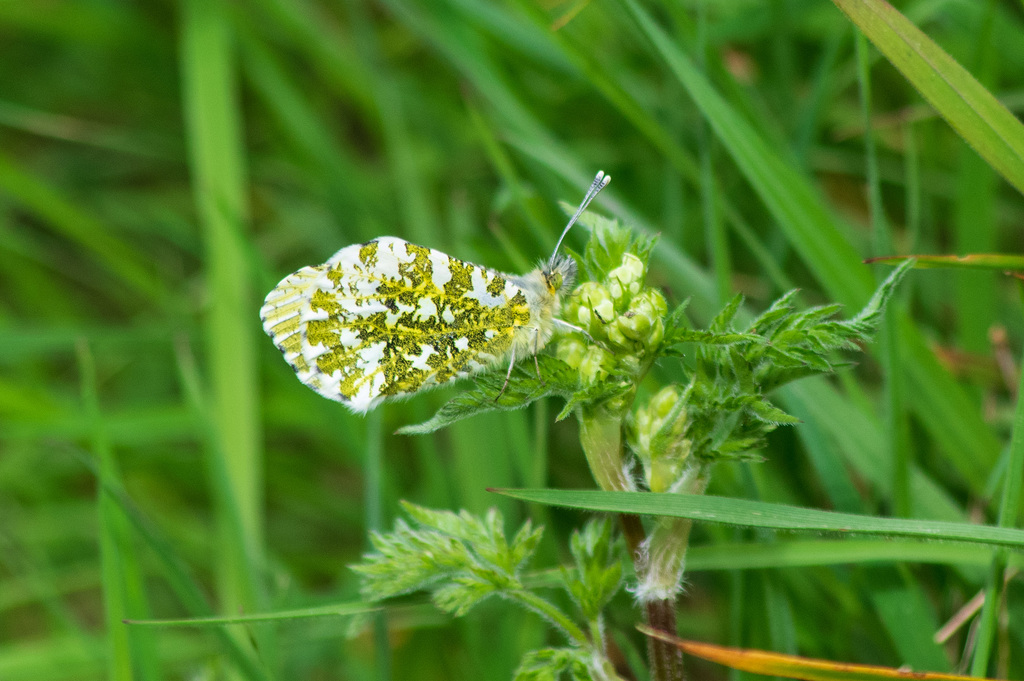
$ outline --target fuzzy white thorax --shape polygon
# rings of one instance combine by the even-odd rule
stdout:
[[[516,338],[515,354],[520,357],[534,354],[545,346],[553,334],[555,325],[553,319],[558,309],[561,295],[573,286],[577,267],[575,261],[565,256],[556,256],[547,263],[524,275],[506,275],[512,283],[520,288],[526,297],[528,307],[531,313],[530,322]]]

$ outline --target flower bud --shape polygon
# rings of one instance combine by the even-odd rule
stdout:
[[[610,298],[604,298],[592,307],[599,321],[606,324],[608,323],[614,318],[615,314],[614,306]]]
[[[648,334],[646,341],[648,348],[655,348],[659,346],[664,337],[664,321],[659,316],[654,322]]]
[[[612,296],[616,303],[622,304],[640,291],[644,279],[645,269],[644,262],[638,257],[631,253],[626,253],[623,257],[621,264],[609,273],[609,286]]]
[[[617,373],[633,376],[639,375],[643,363],[640,358],[635,354],[627,354],[616,358],[617,366],[616,364]]]
[[[623,301],[625,297],[622,285],[617,279],[609,279],[608,284],[608,290],[611,297],[614,301],[619,302]]]
[[[671,384],[658,392],[643,406],[638,409],[633,420],[632,444],[643,464],[650,489],[655,492],[668,492],[684,473],[692,445],[691,441],[683,437],[687,422],[686,410],[678,411],[673,418],[673,413],[683,392],[676,386]],[[656,437],[668,425],[667,438]],[[671,417],[674,421],[669,425],[667,421]]]
[[[640,341],[645,341],[647,333],[651,326],[651,316],[638,314],[630,310],[625,314],[620,316],[617,320],[617,325],[623,335],[633,340]]]
[[[608,341],[612,344],[628,351],[633,351],[633,344],[624,334],[619,323],[620,318],[606,328],[606,333]]]
[[[560,340],[556,348],[556,356],[571,367],[575,369],[579,368],[587,351],[587,344],[575,336],[569,336]]]
[[[652,342],[650,336],[656,322],[660,322],[667,309],[664,298],[660,292],[652,289],[646,289],[632,300],[626,313],[619,317],[617,321],[622,334],[631,339],[642,342],[648,348],[652,347],[661,341],[660,337]],[[663,336],[663,324],[661,330]]]
[[[584,384],[595,384],[607,378],[610,369],[613,365],[614,361],[614,356],[606,350],[596,345],[592,345],[588,347],[579,364],[579,370]]]
[[[578,287],[570,298],[571,302],[566,314],[567,319],[572,323],[576,323],[595,338],[604,338],[604,326],[615,317],[613,302],[607,288],[596,282],[585,282]]]

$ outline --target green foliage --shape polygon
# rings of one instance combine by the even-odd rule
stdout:
[[[581,530],[574,531],[570,540],[570,550],[573,558],[575,571],[562,568],[563,579],[569,592],[580,609],[585,620],[598,621],[604,607],[619,590],[622,580],[621,550],[613,539],[611,520],[606,519],[589,521]]]
[[[582,215],[578,223],[590,229],[590,237],[581,256],[576,255],[582,279],[586,281],[601,281],[607,279],[610,272],[621,264],[627,253],[634,255],[643,263],[647,263],[657,242],[657,237],[648,237],[622,228],[617,220],[592,213]]]
[[[526,521],[511,540],[505,538],[502,515],[492,507],[482,519],[465,511],[459,513],[431,510],[403,501],[403,505],[413,524],[400,519],[390,533],[371,532],[371,542],[375,551],[364,556],[361,562],[351,567],[361,576],[363,598],[373,601],[422,590],[429,591],[436,607],[460,617],[487,598],[496,595],[518,604],[544,618],[570,640],[571,648],[544,649],[527,653],[516,675],[517,679],[557,679],[564,671],[573,679],[609,678],[605,672],[610,666],[603,653],[601,610],[621,587],[621,553],[613,538],[609,521],[594,521],[572,536],[571,547],[576,570],[562,569],[563,582],[594,633],[590,637],[556,606],[524,586],[520,573],[532,557],[543,531]]]
[[[369,600],[379,600],[419,590],[430,590],[435,604],[447,612],[461,616],[490,595],[522,589],[521,570],[531,557],[542,534],[541,528],[533,529],[528,521],[511,540],[505,539],[502,515],[494,508],[482,519],[465,512],[434,511],[405,502],[403,506],[413,521],[413,526],[400,519],[390,533],[371,532],[371,542],[375,550],[352,568],[362,576],[362,595]]]
[[[505,381],[500,370],[481,377],[476,386],[452,398],[428,422],[399,429],[404,435],[429,433],[481,412],[521,408],[542,397],[558,395],[567,401],[558,418],[589,405],[613,403],[628,405],[649,367],[661,357],[684,358],[683,344],[693,345],[694,362],[685,368],[691,378],[680,391],[678,405],[650,444],[658,453],[673,445],[667,440],[669,431],[679,431],[671,437],[687,443],[686,455],[706,464],[719,460],[747,458],[764,443],[764,437],[778,426],[800,422],[769,401],[768,393],[797,379],[832,372],[848,364],[834,360],[834,351],[857,351],[876,328],[887,302],[912,263],[904,263],[885,280],[862,310],[850,320],[834,319],[843,306],[825,305],[798,312],[794,303],[797,290],[783,295],[754,320],[742,326],[736,321],[744,299],[737,294],[711,321],[706,330],[693,330],[685,315],[685,302],[668,314],[661,294],[643,285],[655,240],[636,237],[618,221],[585,214],[583,220],[592,230],[580,263],[587,279],[567,299],[563,315],[571,323],[581,325],[588,335],[573,334],[557,343],[557,358],[539,356],[540,377],[531,372],[531,362],[519,362],[504,392],[495,399]],[[638,448],[635,427],[630,440],[651,474],[651,446]],[[686,468],[673,463],[677,481]]]
[[[514,681],[556,681],[565,675],[572,681],[590,681],[594,679],[587,664],[586,652],[580,649],[566,648],[547,648],[527,653],[515,674]]]
[[[736,321],[744,299],[736,295],[711,321],[706,332],[690,332],[681,305],[669,315],[663,295],[645,285],[653,241],[633,238],[616,220],[587,218],[593,230],[581,261],[587,277],[568,298],[562,313],[568,322],[583,329],[558,342],[555,359],[545,355],[541,377],[524,375],[521,365],[508,386],[496,386],[499,374],[493,373],[472,389],[448,402],[431,420],[401,432],[423,434],[486,410],[514,408],[554,393],[568,402],[559,417],[574,412],[581,423],[581,442],[596,481],[603,489],[628,490],[635,487],[623,474],[622,436],[641,462],[648,491],[702,494],[709,482],[711,464],[728,459],[751,458],[775,427],[799,421],[767,400],[769,391],[799,378],[834,371],[833,352],[858,349],[857,342],[868,341],[893,290],[912,263],[903,264],[881,286],[862,311],[851,320],[836,320],[839,305],[822,306],[799,312],[793,303],[797,291],[786,294],[741,329]],[[374,599],[427,588],[440,608],[460,615],[491,594],[521,595],[524,589],[516,576],[517,564],[495,572],[471,558],[475,552],[497,557],[505,547],[488,548],[502,534],[463,531],[458,527],[474,525],[470,515],[435,514],[419,508],[413,517],[428,528],[445,526],[445,537],[429,529],[414,530],[401,521],[392,534],[372,536],[376,551],[356,569],[365,577],[363,595]],[[576,571],[562,570],[567,589],[595,633],[592,638],[600,650],[603,608],[620,588],[623,570],[613,556],[610,522],[591,523],[569,540]],[[641,604],[670,601],[681,588],[691,520],[660,519],[641,546],[634,594]],[[641,382],[654,362],[665,355],[679,361],[677,346],[686,340],[696,346],[686,385],[667,385],[633,411],[632,404]],[[532,658],[520,671],[522,678],[554,678],[574,660],[547,651]],[[494,530],[494,511],[486,523]],[[551,617],[535,604],[526,606]],[[500,395],[486,397],[497,387]],[[675,674],[666,668],[656,674]]]
[[[420,424],[403,426],[396,432],[407,435],[420,435],[430,433],[472,416],[492,411],[510,411],[520,409],[541,398],[553,395],[571,400],[580,390],[578,373],[557,358],[547,355],[539,355],[536,360],[537,364],[528,359],[517,363],[506,386],[506,370],[501,370],[488,373],[474,379],[474,387],[463,391],[442,406],[432,418]]]
[[[779,425],[799,423],[798,419],[786,413],[768,400],[769,392],[798,379],[832,372],[846,364],[836,362],[831,355],[835,350],[859,350],[858,343],[868,341],[896,287],[913,263],[907,262],[892,272],[861,311],[848,321],[833,318],[842,308],[838,305],[819,306],[799,313],[793,304],[797,291],[786,293],[754,320],[738,329],[736,320],[743,299],[737,295],[710,323],[708,333],[716,342],[695,344],[693,373],[681,396],[676,416],[684,414],[687,422],[682,434],[690,443],[690,454],[707,462],[746,455],[762,446],[765,436]]]

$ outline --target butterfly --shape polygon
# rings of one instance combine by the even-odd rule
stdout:
[[[561,235],[550,258],[525,275],[507,274],[393,237],[380,237],[366,243],[345,246],[322,265],[305,267],[287,276],[267,295],[260,312],[264,329],[295,371],[300,381],[325,397],[343,403],[354,412],[365,413],[387,399],[403,397],[487,370],[507,360],[506,387],[516,360],[538,354],[555,332],[581,330],[555,317],[561,295],[572,287],[576,273],[576,261],[557,252],[570,228],[611,178],[600,171]]]

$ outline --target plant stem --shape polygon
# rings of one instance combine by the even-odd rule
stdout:
[[[682,681],[685,677],[683,664],[682,651],[667,642],[648,636],[647,645],[651,676],[653,681]],[[645,616],[647,625],[655,629],[675,635],[677,631],[676,623],[675,602],[669,599],[645,602]],[[621,514],[620,520],[627,546],[635,566],[640,570],[644,562],[640,553],[641,547],[647,536],[638,515]]]
[[[593,644],[584,631],[558,608],[549,602],[533,593],[524,589],[501,592],[507,597],[518,602],[528,609],[540,615],[558,627],[574,642],[584,648],[592,648]]]
[[[1010,447],[1010,455],[1004,478],[998,523],[999,527],[1013,527],[1019,514],[1024,485],[1021,474],[1024,469],[1024,399],[1024,372],[1021,372]],[[1001,549],[996,551],[991,565],[983,610],[979,618],[980,624],[977,637],[977,645],[972,662],[971,675],[982,676],[986,674],[998,623],[998,614],[1002,604],[1005,585],[1004,579],[1007,557],[1006,551]]]
[[[627,491],[631,486],[623,471],[622,460],[622,435],[623,413],[598,407],[580,409],[579,415],[581,443],[596,482],[604,491]],[[647,646],[652,681],[681,681],[685,678],[681,651],[667,642],[648,637]],[[650,601],[644,605],[647,626],[676,635],[676,619],[673,599]],[[629,552],[638,573],[644,569],[644,561],[639,551],[647,535],[637,515],[622,514],[620,521]]]
[[[683,665],[682,650],[667,642],[648,637],[648,649],[651,660],[651,678],[660,681],[684,681],[685,677]],[[676,635],[676,617],[674,600],[665,599],[646,603],[645,608],[648,627]]]
[[[578,415],[580,426],[580,441],[593,476],[602,490],[619,491],[631,490],[632,486],[623,471],[622,446],[622,414],[599,405],[581,409]]]

